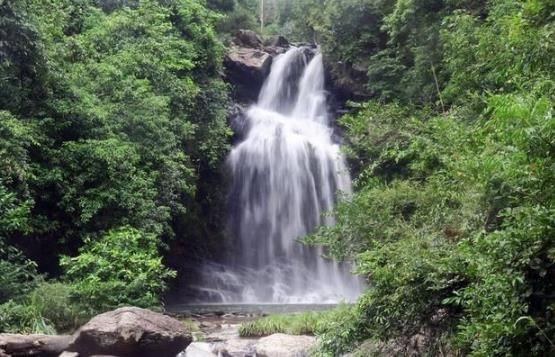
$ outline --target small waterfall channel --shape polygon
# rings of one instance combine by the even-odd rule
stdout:
[[[211,264],[203,269],[203,283],[194,287],[200,294],[199,300],[207,302],[296,304],[301,303],[334,303],[341,300],[354,301],[362,289],[361,279],[351,274],[349,264],[336,262],[322,258],[323,248],[302,245],[297,239],[312,232],[316,225],[333,225],[333,217],[324,214],[332,209],[339,196],[350,194],[351,180],[338,144],[333,141],[324,87],[324,67],[321,53],[309,56],[305,48],[292,47],[287,52],[276,57],[259,95],[257,104],[250,107],[246,113],[247,134],[243,141],[237,144],[230,153],[228,162],[232,175],[230,198],[231,215],[230,226],[233,237],[234,252],[229,260],[221,265]]]

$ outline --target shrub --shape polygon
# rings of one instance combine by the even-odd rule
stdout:
[[[19,304],[12,300],[0,305],[0,333],[32,333],[55,334],[56,332],[55,328],[31,305]]]
[[[106,233],[99,240],[88,239],[76,257],[62,257],[61,264],[71,285],[71,300],[82,306],[91,314],[101,312],[124,305],[132,305],[142,307],[152,307],[160,305],[160,294],[166,290],[166,281],[175,276],[175,272],[168,269],[163,265],[157,247],[157,239],[155,235],[142,232],[136,229],[126,226]]]
[[[36,263],[24,257],[22,253],[17,249],[4,243],[0,236],[0,304],[11,299],[20,299],[33,289],[41,278],[37,271]]]
[[[42,282],[36,289],[31,292],[25,302],[41,316],[46,321],[54,327],[58,333],[71,332],[84,323],[89,316],[85,315],[80,306],[71,301],[71,286],[60,282]]]

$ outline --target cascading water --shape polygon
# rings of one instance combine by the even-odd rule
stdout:
[[[318,225],[333,223],[333,217],[324,214],[332,209],[338,193],[350,194],[350,178],[338,145],[332,141],[332,130],[329,126],[324,87],[324,72],[321,54],[316,54],[309,62],[304,49],[294,47],[275,59],[268,77],[262,88],[257,104],[251,107],[246,114],[248,129],[247,137],[233,149],[228,159],[233,177],[231,192],[231,229],[236,241],[232,260],[221,266],[212,265],[207,273],[209,283],[197,288],[203,291],[205,299],[223,302],[260,303],[309,303],[336,302],[341,299],[354,300],[361,290],[361,281],[349,272],[349,265],[322,259],[323,249],[303,245],[296,240],[309,233]]]

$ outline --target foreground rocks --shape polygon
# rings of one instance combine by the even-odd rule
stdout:
[[[274,334],[257,340],[251,339],[237,338],[218,343],[200,342],[194,342],[188,346],[184,353],[179,357],[216,357],[216,356],[229,357],[309,357],[311,349],[315,346],[315,338],[312,336],[297,336],[282,334]]]
[[[142,356],[147,357],[173,357],[186,348],[192,341],[191,335],[180,321],[167,316],[144,309],[133,307],[125,307],[96,316],[76,332],[67,351],[77,352],[80,357],[98,354],[116,355],[122,357]]]
[[[96,355],[127,357],[173,357],[185,349],[192,341],[191,335],[179,320],[148,310],[135,307],[125,307],[101,314],[93,318],[83,326],[72,336],[23,335],[5,334],[0,334],[0,357],[43,356],[86,357]]]
[[[316,345],[316,339],[312,336],[300,336],[281,334],[280,333],[260,338],[243,338],[239,337],[238,330],[239,325],[228,325],[224,324],[218,329],[204,335],[202,341],[191,343],[184,352],[179,355],[179,357],[280,357],[302,357],[310,355],[310,350]]]
[[[295,336],[283,334],[274,334],[260,339],[256,345],[257,356],[266,357],[293,357],[308,356],[311,348],[313,348],[316,342],[314,336]]]
[[[7,334],[0,334],[0,357],[13,356],[42,356],[47,357],[60,355],[63,351],[67,349],[72,339],[71,335],[56,336],[37,334],[29,335]]]

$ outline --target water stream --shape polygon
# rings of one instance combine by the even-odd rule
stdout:
[[[234,147],[228,159],[233,179],[230,195],[231,216],[230,223],[235,249],[230,260],[221,265],[211,264],[204,269],[204,283],[196,287],[201,293],[203,301],[230,303],[330,303],[342,300],[353,301],[361,290],[361,281],[351,274],[349,265],[324,259],[322,248],[305,246],[297,240],[314,230],[314,226],[333,224],[333,217],[324,214],[332,209],[339,196],[349,194],[351,190],[350,177],[338,144],[333,141],[324,87],[324,69],[321,53],[310,56],[304,48],[293,48],[277,57],[259,95],[258,103],[249,108],[246,114],[248,132],[244,140]]]

